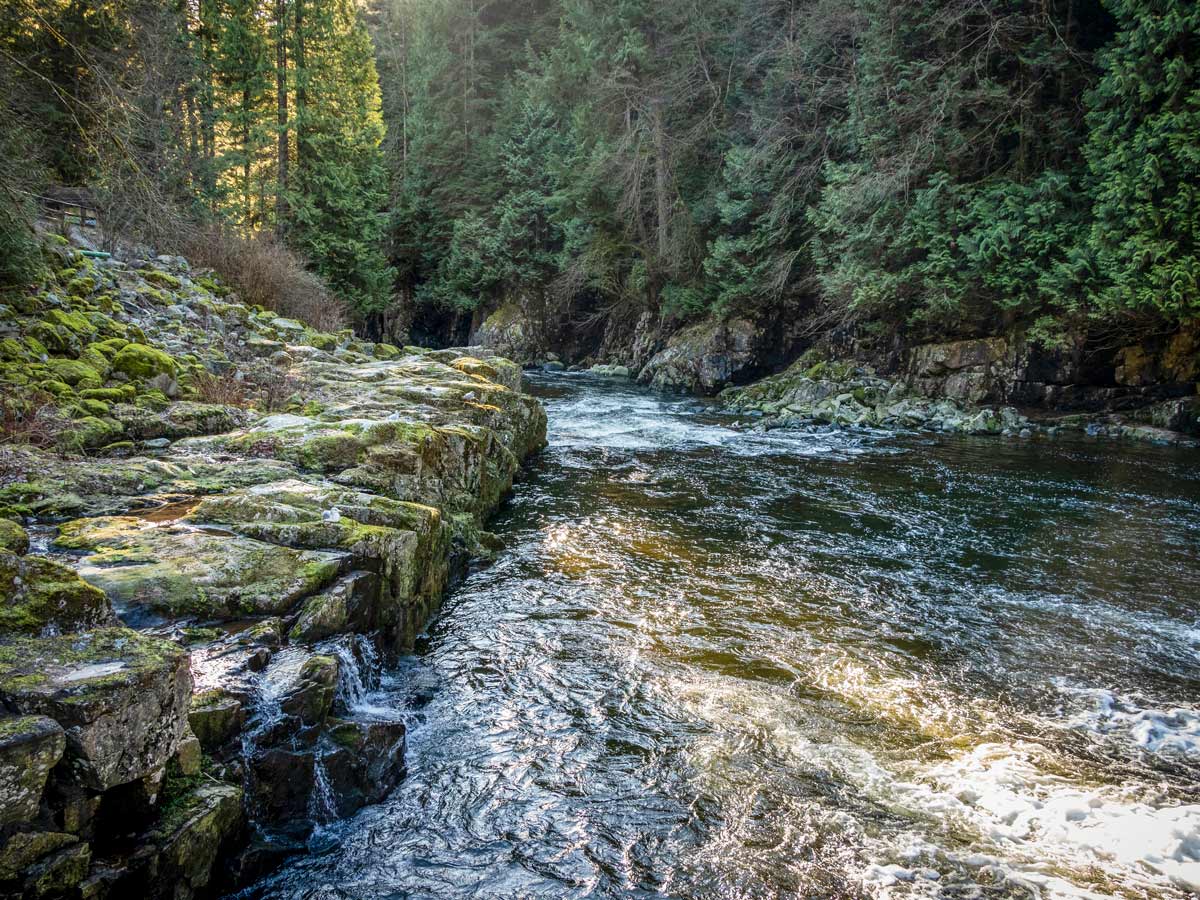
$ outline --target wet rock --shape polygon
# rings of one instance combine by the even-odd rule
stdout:
[[[104,628],[81,635],[68,635],[52,638],[16,638],[0,646],[0,704],[25,716],[37,715],[52,718],[65,730],[64,776],[76,784],[100,791],[138,779],[164,767],[184,734],[191,683],[187,654],[174,644],[122,628]]]
[[[0,551],[0,634],[52,635],[116,624],[116,619],[104,593],[83,580],[72,570],[44,558],[16,555],[5,550]]]
[[[106,517],[78,520],[64,524],[55,543],[61,548],[86,552],[78,565],[81,577],[103,590],[117,607],[135,612],[139,609],[173,617],[193,616],[222,619],[287,612],[300,600],[331,583],[338,574],[342,557],[332,553],[295,550],[227,534],[208,533],[178,525],[157,526],[133,517]]]
[[[322,761],[341,817],[351,815],[364,806],[382,802],[403,779],[405,774],[405,728],[402,722],[369,722],[330,720],[328,733],[337,748],[323,757]]]
[[[352,632],[366,633],[373,629],[375,600],[378,595],[377,577],[368,572],[352,572],[328,589],[308,599],[303,605],[299,617],[289,633],[292,642],[312,643],[326,637]]]
[[[302,837],[311,832],[313,825],[311,817],[310,804],[316,777],[316,755],[310,750],[299,750],[272,748],[256,754],[249,762],[251,799],[250,806],[256,819],[285,834]]]
[[[34,715],[0,720],[0,827],[32,821],[38,814],[48,775],[62,756],[66,744],[63,729],[53,719]]]
[[[246,723],[246,713],[240,700],[220,690],[214,690],[195,695],[191,700],[187,716],[189,725],[205,753],[216,754],[235,737],[240,734]]]
[[[332,656],[315,655],[308,658],[301,667],[297,678],[280,699],[280,708],[287,715],[295,716],[305,725],[318,725],[324,722],[332,708],[338,680],[338,660]]]
[[[732,319],[727,321],[706,321],[682,330],[668,339],[666,347],[649,360],[639,374],[638,380],[659,389],[677,389],[712,395],[757,363],[759,333],[755,325],[746,319]]]

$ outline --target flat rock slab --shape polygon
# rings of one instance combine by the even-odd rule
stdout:
[[[101,791],[136,780],[164,766],[184,734],[191,691],[191,680],[187,653],[173,643],[120,627],[99,629],[84,635],[67,635],[51,638],[16,638],[0,646],[0,705],[28,716],[46,716],[56,721],[66,731],[64,761],[69,778],[85,787]]]
[[[292,549],[226,533],[217,533],[177,524],[155,525],[133,517],[107,517],[76,520],[63,525],[56,543],[59,548],[86,552],[77,569],[84,579],[104,591],[129,623],[136,623],[138,609],[173,618],[233,619],[251,615],[272,615],[286,612],[302,599],[328,586],[338,575],[345,554]]]

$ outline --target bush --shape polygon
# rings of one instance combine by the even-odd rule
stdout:
[[[211,227],[184,239],[181,251],[195,264],[210,267],[228,284],[238,292],[242,301],[263,306],[285,316],[298,319],[322,331],[333,331],[344,327],[347,318],[344,304],[332,294],[320,277],[306,269],[303,258],[285,246],[273,236],[263,233],[250,237],[244,237],[217,227]]]
[[[34,392],[24,397],[0,396],[0,445],[26,445],[40,447],[52,447],[69,424],[58,412],[53,397],[42,392]]]

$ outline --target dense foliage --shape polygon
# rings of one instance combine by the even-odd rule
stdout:
[[[1050,344],[1067,330],[1124,317],[1177,320],[1200,314],[1197,266],[1200,166],[1200,7],[1185,0],[852,0],[617,0],[378,0],[374,18],[391,140],[393,263],[420,316],[491,307],[504,298],[571,309],[654,309],[680,317],[777,312],[811,320],[819,327],[849,324],[862,334],[929,336],[979,333],[1019,324]]]
[[[14,0],[0,19],[0,87],[8,101],[0,115],[0,136],[6,155],[21,142],[42,150],[0,170],[6,191],[0,202],[0,217],[9,216],[10,205],[55,184],[85,186],[101,201],[110,232],[150,240],[164,249],[190,249],[197,233],[208,243],[216,224],[243,234],[271,231],[306,257],[329,285],[364,314],[389,305],[393,278],[384,254],[387,184],[382,147],[384,133],[373,45],[356,0],[87,0]]]
[[[21,277],[29,194],[45,183],[85,184],[105,196],[107,216],[152,238],[166,214],[279,235],[352,304],[367,330],[400,338],[413,320],[443,334],[507,299],[575,323],[653,311],[678,319],[738,315],[808,323],[809,331],[841,327],[878,339],[985,333],[1020,325],[1049,345],[1091,325],[1160,327],[1200,315],[1197,232],[1200,227],[1200,5],[1185,0],[386,0],[17,0],[0,23],[0,123],[4,278]]]

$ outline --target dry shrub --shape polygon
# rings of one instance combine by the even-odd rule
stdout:
[[[0,396],[0,444],[25,445],[40,447],[54,446],[59,436],[67,426],[67,422],[57,411],[53,397],[43,393],[34,393],[24,397]]]
[[[255,398],[262,410],[273,413],[287,410],[294,403],[301,401],[309,386],[306,380],[295,375],[278,370],[267,365],[259,365],[247,373],[247,380],[252,384]]]
[[[285,246],[273,235],[262,233],[246,237],[218,227],[211,227],[194,233],[184,240],[181,250],[193,264],[210,267],[248,303],[260,305],[288,317],[295,318],[323,331],[334,331],[344,327],[347,317],[344,305],[330,291],[320,277],[306,269],[303,257]]]
[[[248,401],[246,383],[231,373],[217,375],[206,372],[196,376],[194,387],[197,397],[201,402],[230,406],[245,406]]]

